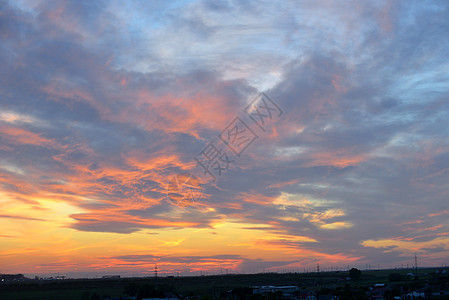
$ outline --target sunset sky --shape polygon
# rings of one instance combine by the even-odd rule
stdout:
[[[320,269],[411,267],[417,254],[419,267],[449,265],[449,3],[445,1],[281,1],[212,0],[150,1],[11,0],[0,1],[0,273],[23,273],[31,276],[57,274],[78,277],[118,274],[125,276],[151,276],[156,263],[161,275],[194,275],[227,272],[299,271]],[[174,178],[185,178],[184,173],[199,181],[200,198],[178,204],[169,183]],[[213,146],[224,169],[213,178],[198,161],[205,158]],[[238,137],[240,151],[225,143],[233,127],[251,136]]]

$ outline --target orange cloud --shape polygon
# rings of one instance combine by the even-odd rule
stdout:
[[[34,133],[30,131],[16,127],[5,125],[0,125],[0,135],[2,136],[10,142],[17,145],[20,144],[28,144],[40,146],[54,146],[55,144],[54,140],[48,139],[41,136],[41,134]]]
[[[350,166],[355,166],[359,164],[364,161],[366,157],[362,154],[358,155],[348,155],[348,149],[343,150],[339,150],[334,152],[329,152],[313,153],[310,155],[311,161],[305,164],[306,167],[317,166],[333,166],[339,168],[344,168]]]

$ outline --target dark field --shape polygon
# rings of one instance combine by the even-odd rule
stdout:
[[[404,291],[430,288],[429,286],[436,286],[447,288],[449,280],[449,272],[442,274],[436,274],[436,269],[419,269],[418,278],[405,275],[415,270],[370,270],[362,271],[360,279],[348,280],[349,272],[344,271],[313,273],[271,273],[253,274],[180,277],[97,279],[73,279],[46,281],[31,280],[23,282],[0,283],[0,299],[4,300],[23,299],[112,299],[125,299],[129,296],[145,297],[162,298],[171,293],[181,298],[214,299],[282,299],[282,295],[252,295],[251,286],[271,285],[280,286],[294,285],[299,287],[301,291],[313,291],[319,294],[330,294],[337,295],[341,299],[369,299],[365,294],[374,284],[383,283],[394,288],[400,286]],[[426,299],[449,299],[449,296],[439,296]]]

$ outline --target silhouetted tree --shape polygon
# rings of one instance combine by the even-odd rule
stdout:
[[[358,280],[361,276],[361,271],[356,268],[351,268],[349,272],[349,276],[351,279],[352,280]]]

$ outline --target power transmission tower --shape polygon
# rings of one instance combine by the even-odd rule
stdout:
[[[155,264],[154,273],[155,278],[157,278],[158,274],[158,269],[157,264]]]

